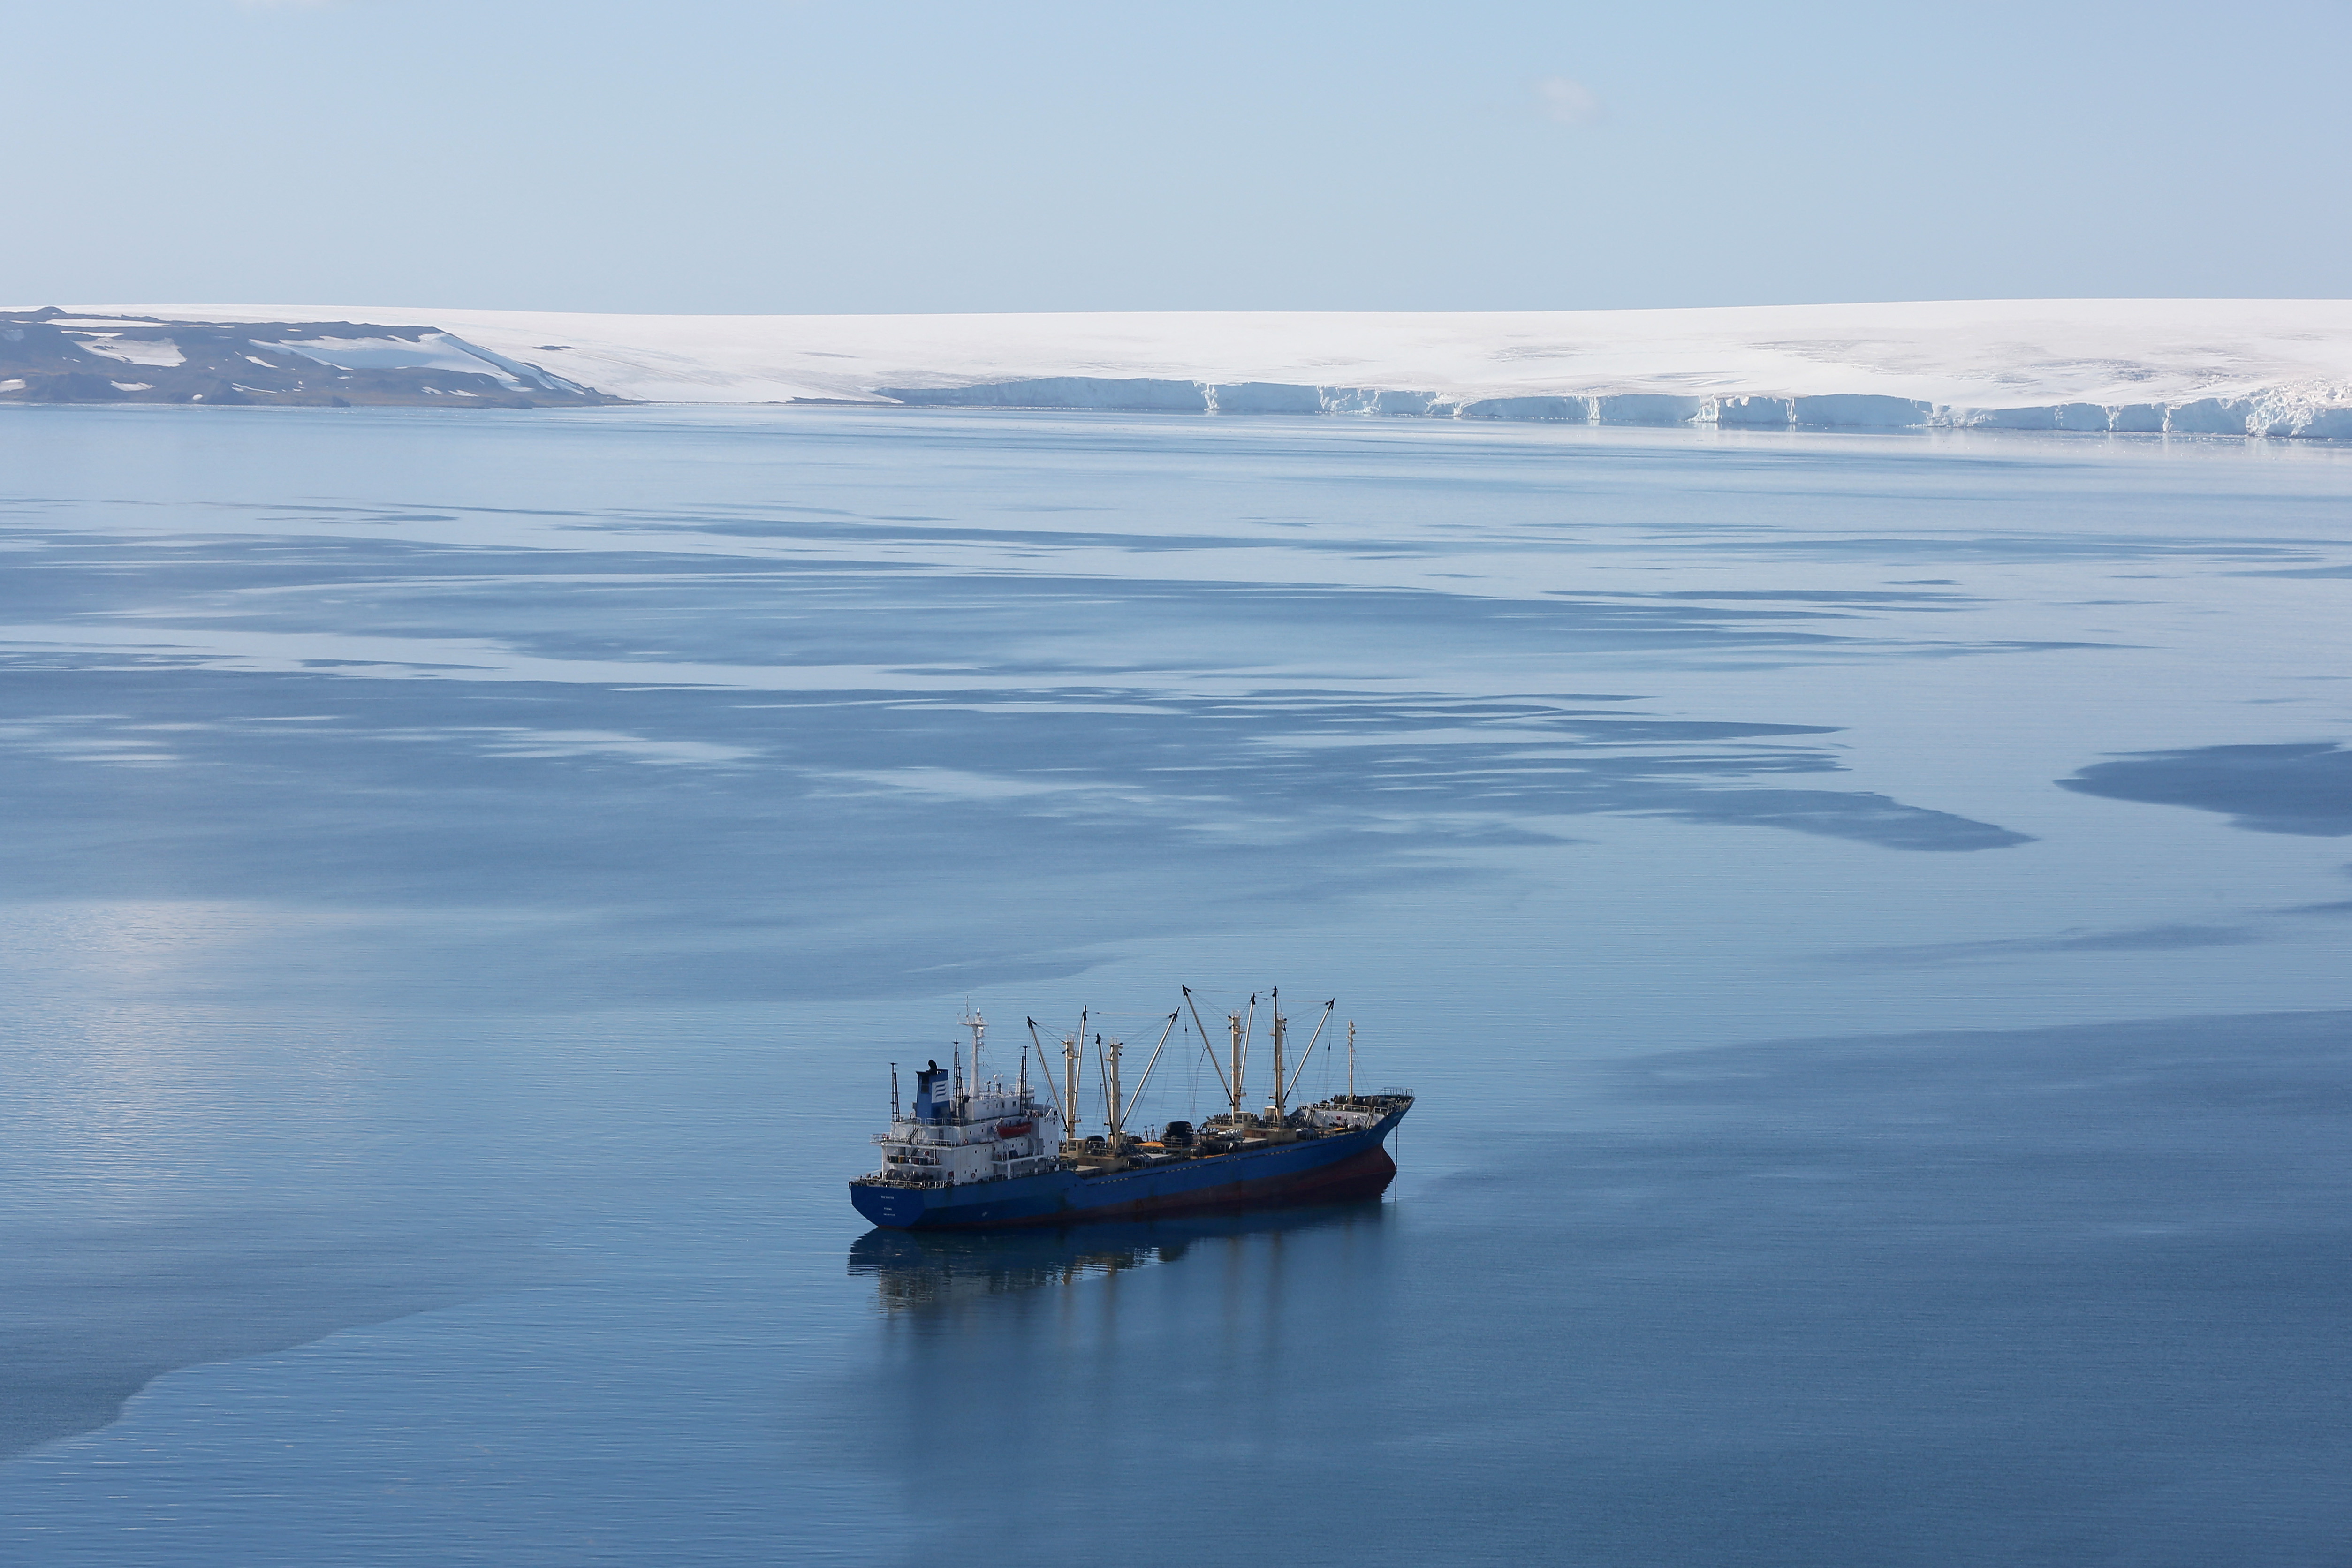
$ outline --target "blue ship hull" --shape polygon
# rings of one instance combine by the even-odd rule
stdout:
[[[1383,1143],[1406,1112],[1398,1110],[1366,1129],[1257,1149],[1104,1174],[1068,1169],[1020,1178],[935,1187],[914,1187],[852,1181],[849,1191],[856,1209],[875,1225],[898,1229],[969,1228],[1060,1225],[1181,1214],[1221,1212],[1305,1203],[1329,1203],[1380,1195],[1397,1170]]]

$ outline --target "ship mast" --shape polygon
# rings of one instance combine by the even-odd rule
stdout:
[[[960,1020],[962,1026],[971,1030],[973,1050],[971,1056],[971,1088],[973,1092],[978,1092],[982,1086],[982,1056],[985,1024],[982,1017],[971,1009],[968,1000],[965,1017]]]
[[[1348,1094],[1350,1104],[1355,1101],[1356,1027],[1355,1022],[1351,1019],[1348,1026],[1349,1057],[1348,1082]]]
[[[1047,1092],[1056,1113],[1063,1121],[1066,1142],[1073,1113],[1060,1102],[1053,1073],[1037,1031],[1036,1021],[1032,1018],[1025,1020],[1036,1051],[1037,1058]]]
[[[1280,1103],[1286,1104],[1289,1094],[1296,1092],[1299,1081],[1319,1041],[1320,1036],[1336,1009],[1336,998],[1327,1002],[1323,1014],[1318,1020],[1308,1046],[1291,1071],[1290,1080]]]
[[[1234,1124],[1238,1125],[1241,1114],[1244,1092],[1241,1077],[1243,1063],[1243,1016],[1237,1011],[1228,1015],[1232,1044],[1232,1076],[1228,1084]]]
[[[1069,1119],[1065,1127],[1066,1143],[1075,1144],[1077,1137],[1077,1113],[1081,1056],[1080,1042],[1084,1036],[1087,1017],[1087,1011],[1082,1009],[1080,1030],[1064,1039],[1066,1092],[1063,1103]]]
[[[1104,1043],[1107,1102],[1110,1110],[1108,1147],[1111,1154],[1118,1154],[1122,1147],[1122,1131],[1126,1108],[1121,1102],[1120,1066],[1122,1041],[1115,1037]]]
[[[1255,1014],[1257,998],[1254,992],[1249,998],[1247,1017],[1244,1023],[1234,1066],[1234,1088],[1237,1111],[1245,1097],[1244,1082],[1250,1043],[1254,1036]]]
[[[1207,1033],[1198,1013],[1197,1004],[1189,987],[1181,987],[1185,1007],[1191,1010],[1195,1027],[1199,1030],[1203,1053],[1218,1079],[1220,1088],[1229,1100],[1234,1097],[1225,1077],[1223,1066],[1219,1062],[1208,1042]]]
[[[1165,1044],[1176,1027],[1179,1015],[1172,1011],[1166,1021],[1162,1034],[1156,1043],[1133,1095],[1128,1097],[1126,1109],[1122,1111],[1122,1125],[1126,1115],[1140,1099],[1147,1088]]]
[[[1271,1106],[1276,1124],[1286,1121],[1284,1049],[1286,1020],[1280,1009],[1278,987],[1271,990],[1272,1010],[1273,1077]]]

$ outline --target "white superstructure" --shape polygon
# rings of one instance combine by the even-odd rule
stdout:
[[[942,1069],[935,1060],[917,1073],[913,1103],[901,1110],[895,1102],[890,1130],[871,1139],[881,1150],[880,1168],[869,1179],[910,1186],[950,1186],[1031,1176],[1057,1169],[1061,1163],[1064,1127],[1056,1109],[1032,1097],[1025,1053],[1016,1082],[1009,1088],[999,1075],[980,1082],[976,1070],[984,1048],[984,1020],[973,1014],[962,1021],[972,1033],[973,1074],[968,1079],[961,1049],[951,1054],[951,1067]]]

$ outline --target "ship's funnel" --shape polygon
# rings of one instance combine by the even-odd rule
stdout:
[[[947,1082],[950,1073],[932,1060],[927,1069],[917,1071],[913,1114],[919,1123],[935,1123],[946,1120],[949,1092]]]

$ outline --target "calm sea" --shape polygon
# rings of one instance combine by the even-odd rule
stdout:
[[[2352,453],[2284,444],[1601,431],[1454,423],[773,410],[496,413],[32,408],[0,415],[0,1561],[47,1565],[1084,1563],[2329,1565],[2352,1563]],[[1189,983],[1211,1017],[1279,988],[1300,1034],[1337,998],[1306,1092],[1345,1076],[1329,1046],[1354,1021],[1362,1083],[1417,1092],[1386,1202],[1285,1216],[944,1243],[866,1230],[845,1199],[900,1070],[945,1052],[967,1004],[987,1016],[993,1067],[1079,1015],[1148,1046]],[[1150,1081],[1143,1121],[1208,1110],[1215,1083],[1180,1030]]]

